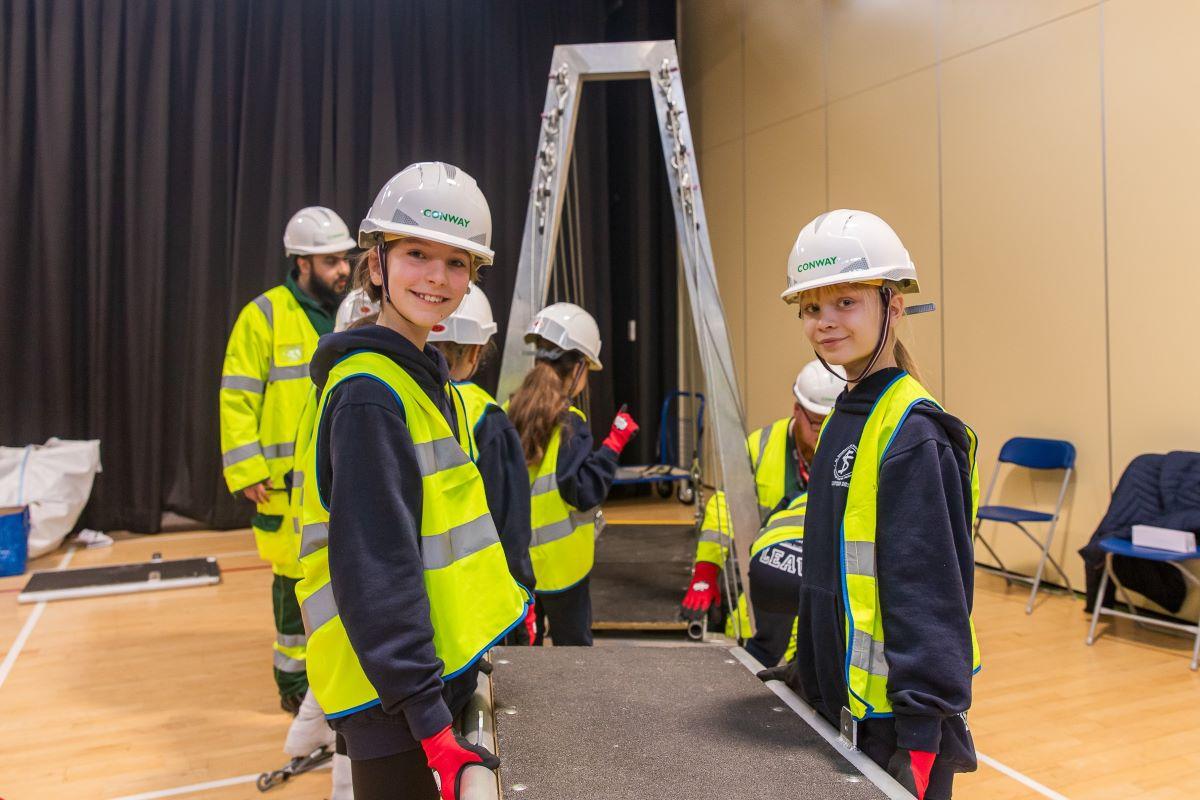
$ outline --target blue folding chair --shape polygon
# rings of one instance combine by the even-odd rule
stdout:
[[[1195,638],[1190,667],[1193,671],[1200,669],[1200,619],[1193,625],[1159,619],[1138,613],[1127,592],[1117,577],[1112,567],[1113,555],[1168,563],[1175,567],[1187,582],[1194,586],[1200,586],[1200,579],[1182,566],[1183,561],[1200,560],[1200,548],[1187,554],[1135,546],[1132,542],[1112,535],[1100,540],[1099,547],[1105,551],[1105,569],[1095,602],[1092,620],[1086,642],[1089,646],[1094,643],[1097,625],[1101,614],[1131,619],[1142,625],[1153,625],[1193,634]],[[1107,585],[1110,579],[1130,610],[1129,613],[1103,607]]]
[[[1075,447],[1068,441],[1023,437],[1016,437],[1006,441],[1001,450],[983,504],[978,510],[973,538],[982,543],[996,561],[998,568],[985,564],[979,564],[984,568],[998,572],[1009,582],[1014,580],[1033,583],[1026,611],[1027,615],[1033,612],[1035,598],[1048,560],[1063,579],[1068,590],[1073,593],[1069,578],[1050,553],[1055,531],[1074,466],[1076,453]],[[1064,470],[1063,479],[1053,513],[1009,506],[989,504],[1000,471],[1000,465],[1005,463],[1032,470]],[[1042,553],[1035,575],[1032,579],[1008,570],[994,549],[979,533],[983,520],[1012,524],[1037,546]],[[1048,529],[1044,540],[1037,538],[1025,526],[1030,523],[1047,523]]]

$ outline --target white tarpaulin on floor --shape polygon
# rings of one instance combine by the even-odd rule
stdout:
[[[43,445],[31,445],[24,447],[0,447],[0,507],[28,506],[30,513],[30,530],[28,542],[28,557],[33,558],[55,549],[73,528],[90,495],[95,475],[101,471],[99,440],[77,441],[51,438]]]

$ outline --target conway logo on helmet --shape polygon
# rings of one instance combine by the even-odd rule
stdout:
[[[444,221],[465,228],[469,227],[471,220],[455,215],[434,209],[426,208],[422,213],[425,217]]]
[[[837,256],[817,259],[799,264],[796,268],[796,272],[799,273],[820,267],[831,266],[837,261]]]

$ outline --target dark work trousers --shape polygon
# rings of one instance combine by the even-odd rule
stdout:
[[[419,748],[394,755],[371,759],[351,761],[352,779],[355,800],[437,800],[439,793],[423,749]]]
[[[746,642],[745,650],[765,667],[772,667],[778,664],[786,651],[796,617],[795,612],[788,614],[780,614],[758,609],[755,614],[755,633],[752,639]]]
[[[591,646],[593,642],[591,627],[592,620],[589,579],[585,577],[582,581],[567,590],[551,593],[536,592],[537,637],[534,644],[538,646],[543,645],[548,621],[550,638],[555,646]]]

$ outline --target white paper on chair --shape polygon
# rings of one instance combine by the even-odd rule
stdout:
[[[1181,553],[1191,553],[1196,551],[1196,538],[1194,532],[1169,529],[1146,525],[1133,525],[1132,530],[1132,542],[1135,546]]]

